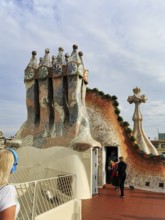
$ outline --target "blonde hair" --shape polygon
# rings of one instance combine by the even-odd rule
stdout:
[[[8,184],[8,180],[10,175],[11,169],[14,163],[14,157],[12,153],[13,152],[8,151],[10,150],[5,149],[4,150],[0,150],[0,185],[3,185]]]

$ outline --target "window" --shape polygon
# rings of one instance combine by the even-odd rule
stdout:
[[[158,148],[159,145],[157,144],[153,144],[155,148]]]
[[[165,143],[163,144],[161,144],[161,148],[165,148]]]

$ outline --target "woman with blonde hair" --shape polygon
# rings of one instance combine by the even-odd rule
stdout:
[[[8,184],[10,173],[12,173],[16,171],[16,167],[18,162],[18,156],[16,152],[13,149],[9,148],[5,148],[7,149],[0,150],[0,220],[14,220],[16,217],[19,211],[19,204],[17,200],[16,191],[15,187],[12,185]]]

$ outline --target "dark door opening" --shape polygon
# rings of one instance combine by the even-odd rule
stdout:
[[[111,170],[108,169],[108,167],[110,163],[111,159],[112,161],[116,161],[117,160],[118,162],[118,147],[106,146],[106,161],[105,165],[106,177],[106,184],[110,184],[111,182]]]

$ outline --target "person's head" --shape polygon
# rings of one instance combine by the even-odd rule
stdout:
[[[0,185],[3,185],[8,183],[8,181],[10,174],[11,173],[15,172],[18,158],[17,154],[13,149],[9,149],[5,148],[7,149],[0,150]]]
[[[120,158],[119,156],[119,161],[123,161],[124,160],[122,156]]]

